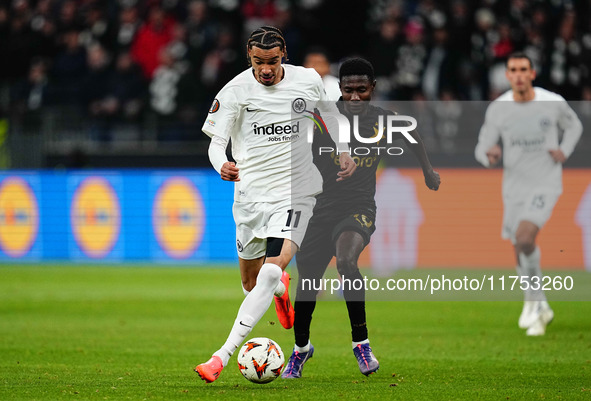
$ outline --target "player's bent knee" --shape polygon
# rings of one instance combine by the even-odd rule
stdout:
[[[359,271],[356,259],[350,257],[344,256],[346,257],[337,257],[336,263],[337,265],[337,270],[341,276],[350,276],[355,274]]]
[[[531,235],[527,234],[517,234],[515,240],[515,247],[517,248],[518,252],[523,252],[527,254],[531,253],[535,248],[535,241],[533,237]]]
[[[257,277],[257,285],[269,286],[274,288],[280,280],[282,275],[282,269],[278,265],[271,263],[265,263],[261,268]]]

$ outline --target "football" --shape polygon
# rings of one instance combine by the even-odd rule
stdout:
[[[239,370],[246,379],[254,383],[260,384],[269,383],[279,376],[284,365],[284,355],[280,346],[271,339],[262,337],[250,339],[243,345],[238,354],[237,358]]]

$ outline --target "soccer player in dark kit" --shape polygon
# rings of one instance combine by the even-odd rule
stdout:
[[[314,348],[310,342],[310,326],[316,303],[317,290],[302,285],[304,281],[317,283],[321,280],[332,257],[336,256],[337,270],[341,277],[353,281],[364,280],[358,268],[358,256],[368,244],[375,229],[376,207],[375,200],[377,167],[382,157],[389,154],[384,150],[387,138],[385,129],[379,142],[371,144],[363,143],[352,135],[350,144],[352,152],[356,147],[370,149],[370,153],[354,157],[357,165],[356,173],[347,181],[337,182],[333,179],[324,179],[323,192],[317,196],[317,202],[300,250],[296,255],[299,277],[295,304],[295,320],[294,324],[295,344],[292,354],[282,375],[283,378],[301,378],[303,364],[314,354]],[[352,58],[343,62],[339,72],[340,88],[342,96],[338,105],[340,112],[348,118],[353,128],[355,115],[358,119],[358,133],[364,138],[375,138],[386,124],[386,117],[396,113],[371,105],[370,101],[376,84],[373,67],[369,61],[361,58]],[[352,348],[362,374],[368,375],[378,371],[379,364],[369,344],[365,307],[365,288],[356,290],[352,286],[342,285],[352,331]],[[330,155],[320,151],[335,147],[328,134],[315,135],[313,146],[315,161],[323,177],[331,177],[339,168],[338,156],[335,149]],[[427,188],[437,190],[440,184],[439,174],[433,170],[421,138],[416,131],[409,131],[410,136],[417,142],[409,146],[417,157],[422,167]]]

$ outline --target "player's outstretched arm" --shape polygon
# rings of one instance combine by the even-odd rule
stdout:
[[[354,161],[348,152],[344,152],[339,154],[339,159],[341,171],[337,173],[338,176],[337,181],[342,181],[351,177],[355,171],[357,167]]]
[[[430,189],[435,191],[439,188],[441,181],[439,173],[434,170],[431,164],[422,139],[416,130],[415,130],[410,133],[412,137],[416,140],[417,144],[409,144],[409,146],[419,161],[422,168],[425,179],[426,186]]]

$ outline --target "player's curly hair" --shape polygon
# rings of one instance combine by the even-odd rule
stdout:
[[[341,65],[339,71],[339,80],[342,80],[343,77],[356,75],[361,76],[367,76],[372,83],[375,79],[374,70],[372,64],[368,60],[358,57],[353,57],[345,60]]]
[[[287,54],[286,42],[280,29],[272,26],[263,26],[253,31],[250,35],[247,42],[247,50],[249,50],[253,47],[258,47],[265,50],[271,49],[278,46],[285,54],[285,61],[288,61]],[[251,64],[250,58],[247,56],[249,67]]]

